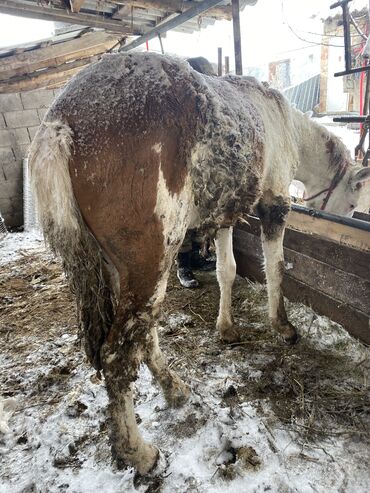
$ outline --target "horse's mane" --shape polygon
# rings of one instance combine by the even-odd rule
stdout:
[[[299,110],[291,107],[291,111],[301,120],[310,132],[314,132],[323,139],[327,152],[330,156],[329,161],[329,167],[336,170],[342,165],[344,161],[353,162],[349,151],[340,138],[326,128],[324,126],[313,120]]]

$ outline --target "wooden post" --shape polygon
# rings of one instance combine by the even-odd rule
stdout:
[[[232,7],[233,27],[234,41],[235,63],[235,72],[238,76],[243,74],[242,63],[241,39],[240,26],[240,13],[239,0],[232,0]]]
[[[159,32],[158,34],[158,38],[160,43],[161,53],[164,54],[164,50],[162,40],[161,34]]]
[[[222,76],[222,49],[220,46],[218,49],[218,76]]]
[[[226,75],[229,74],[230,70],[229,65],[229,56],[225,56],[225,73]]]

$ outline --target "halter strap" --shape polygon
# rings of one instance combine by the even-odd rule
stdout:
[[[322,205],[320,209],[321,210],[325,210],[325,208],[333,191],[338,185],[344,176],[346,172],[348,167],[347,163],[344,163],[337,171],[333,177],[332,181],[328,187],[313,195],[307,198],[305,197],[302,198],[306,201],[311,200],[321,195],[326,192],[327,192],[326,196],[324,197]]]

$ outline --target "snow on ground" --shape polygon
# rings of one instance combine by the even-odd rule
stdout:
[[[44,241],[40,232],[36,229],[25,233],[8,233],[5,237],[0,239],[0,265],[10,262],[18,258],[22,255],[22,252],[40,251],[44,250]]]
[[[170,283],[165,314],[160,331],[161,343],[172,367],[192,386],[192,398],[181,410],[169,409],[148,370],[143,366],[136,387],[136,412],[141,431],[146,438],[159,446],[166,457],[167,467],[162,475],[144,481],[136,477],[132,469],[118,470],[111,460],[106,419],[107,397],[103,383],[87,363],[80,348],[72,300],[59,265],[44,247],[40,238],[17,233],[8,235],[0,246],[1,271],[0,282],[0,362],[2,370],[0,377],[0,410],[7,402],[14,411],[6,416],[9,430],[0,434],[0,493],[64,492],[75,493],[145,493],[176,493],[323,492],[364,493],[370,490],[370,452],[369,349],[353,339],[339,326],[302,305],[289,304],[289,314],[303,338],[294,348],[285,346],[268,327],[266,316],[266,296],[264,287],[237,278],[234,296],[235,322],[246,329],[242,344],[226,346],[219,342],[214,326],[217,309],[218,290],[214,273],[199,273],[201,288],[193,291],[181,289],[173,275]]]

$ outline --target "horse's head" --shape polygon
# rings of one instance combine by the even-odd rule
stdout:
[[[339,167],[333,171],[332,179],[328,187],[306,199],[306,203],[307,207],[313,208],[336,214],[350,217],[361,202],[362,209],[369,209],[370,205],[370,187],[366,186],[366,182],[370,183],[370,167],[363,167],[360,165],[354,165],[350,162],[346,161]]]
[[[361,201],[363,208],[370,207],[369,187],[365,184],[370,185],[370,169],[354,163],[348,150],[339,137],[333,134],[321,126],[305,117],[300,116],[300,120],[303,124],[303,135],[305,144],[301,159],[304,163],[305,172],[302,180],[306,189],[305,200],[308,207],[350,217]]]

